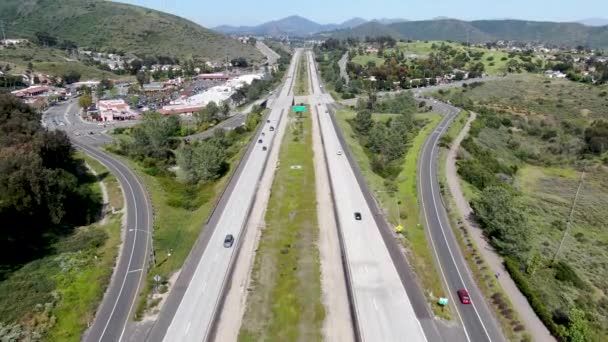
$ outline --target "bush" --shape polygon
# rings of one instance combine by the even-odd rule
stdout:
[[[527,298],[528,302],[540,319],[553,335],[559,339],[565,338],[565,328],[556,324],[555,323],[551,314],[534,289],[532,289],[528,282],[527,277],[520,271],[519,264],[516,260],[507,257],[504,260],[504,265],[521,292]]]
[[[558,280],[563,282],[570,283],[574,286],[578,288],[586,288],[587,284],[581,279],[573,268],[568,264],[564,261],[560,261],[553,265],[556,272],[555,277]]]

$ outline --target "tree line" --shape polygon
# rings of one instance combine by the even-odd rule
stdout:
[[[101,208],[101,197],[92,191],[90,185],[95,179],[88,175],[82,161],[75,159],[74,150],[66,134],[59,131],[48,131],[40,125],[40,115],[11,95],[0,95],[0,192],[2,196],[0,203],[0,217],[2,236],[0,243],[0,279],[9,271],[22,263],[47,253],[56,237],[69,232],[73,227],[88,224],[96,218]]]

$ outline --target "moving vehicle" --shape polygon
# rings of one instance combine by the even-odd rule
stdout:
[[[231,234],[227,234],[224,240],[224,247],[226,248],[231,248],[234,242],[234,236]]]
[[[463,289],[461,289],[457,291],[457,293],[462,304],[471,304],[471,301],[468,293],[467,290]]]
[[[270,123],[270,120],[265,121],[268,123]]]
[[[274,127],[272,126],[270,126],[269,130],[272,131],[274,131]]]
[[[263,141],[264,140],[260,139],[259,138],[258,143],[263,143]]]
[[[338,150],[337,153],[337,155],[342,155],[342,151],[340,150]]]
[[[267,147],[265,145],[262,149],[263,151],[267,151]]]
[[[356,220],[361,220],[362,218],[361,214],[360,212],[356,212],[355,211],[354,216]]]

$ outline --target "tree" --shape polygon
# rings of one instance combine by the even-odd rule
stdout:
[[[231,109],[229,104],[227,101],[223,101],[220,107],[220,111],[223,117],[226,118],[228,117],[230,113],[230,109]]]
[[[586,128],[584,135],[584,139],[587,145],[588,151],[595,154],[601,154],[608,151],[608,121],[600,120],[595,120],[590,127]]]
[[[143,85],[149,83],[150,79],[150,78],[149,74],[142,70],[141,70],[137,72],[136,77],[137,80],[141,88],[142,87],[143,89]]]
[[[371,112],[368,110],[365,110],[358,112],[354,120],[355,126],[355,130],[361,134],[367,134],[374,124]]]
[[[574,308],[569,313],[570,321],[568,325],[568,334],[567,332],[569,342],[587,342],[592,340],[591,337],[589,324],[585,317],[585,312],[578,308]]]
[[[498,186],[491,186],[484,189],[478,198],[472,202],[476,216],[481,220],[482,227],[494,246],[495,246],[502,255],[515,257],[521,260],[525,260],[525,255],[529,249],[530,233],[530,227],[525,213],[525,209],[511,190]]]
[[[81,77],[81,75],[78,71],[74,70],[70,70],[63,75],[63,79],[66,84],[71,84],[79,81]]]
[[[92,98],[90,94],[83,94],[79,99],[78,104],[79,102],[79,106],[83,109],[86,109],[90,107],[92,104]]]
[[[180,169],[180,178],[185,181],[192,183],[204,182],[208,182],[216,180],[224,173],[227,168],[226,162],[227,156],[224,148],[213,142],[213,138],[193,145],[182,144],[177,152],[177,162]]]
[[[40,31],[35,33],[36,38],[39,44],[45,46],[51,47],[56,45],[57,44],[57,40],[58,39],[53,36],[52,36],[47,32]]]

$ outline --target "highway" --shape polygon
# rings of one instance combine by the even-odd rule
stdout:
[[[374,215],[370,208],[347,156],[342,152],[345,148],[340,140],[326,104],[332,102],[331,97],[322,91],[312,53],[308,52],[309,72],[311,76],[313,93],[310,97],[313,115],[318,115],[338,224],[341,237],[351,303],[355,325],[355,333],[360,341],[427,341],[426,335],[418,319],[382,236]],[[361,213],[361,220],[355,220],[355,212]]]
[[[83,337],[84,341],[121,341],[124,335],[127,324],[131,316],[138,293],[144,281],[144,276],[147,271],[148,259],[151,250],[152,214],[151,204],[148,195],[139,179],[125,164],[95,147],[112,139],[98,132],[102,127],[92,124],[85,124],[77,120],[75,113],[75,101],[51,107],[43,117],[43,124],[50,129],[61,129],[67,132],[73,144],[79,149],[104,164],[117,179],[121,185],[126,205],[126,226],[123,235],[123,245],[108,289],[91,325]],[[88,130],[97,133],[76,136],[75,131]]]
[[[465,260],[462,255],[453,232],[445,209],[443,205],[438,178],[438,157],[439,149],[438,145],[440,137],[448,129],[450,124],[460,111],[460,109],[433,99],[433,110],[444,113],[443,119],[424,144],[418,167],[418,189],[419,199],[425,220],[426,232],[431,242],[431,246],[439,266],[440,272],[449,294],[449,298],[456,313],[457,318],[463,326],[467,341],[473,342],[482,341],[504,341],[504,337],[500,328],[485,300],[472,277]],[[456,294],[456,290],[464,288],[468,291],[472,301],[472,305],[465,305],[461,304]],[[415,93],[418,98],[419,94]]]
[[[205,341],[213,338],[213,330],[220,311],[234,261],[237,255],[249,212],[255,199],[259,180],[267,163],[268,151],[263,151],[262,147],[277,148],[280,142],[274,140],[276,130],[271,131],[270,126],[278,127],[293,101],[293,78],[295,77],[296,63],[300,55],[299,49],[294,55],[282,90],[274,101],[268,118],[269,122],[264,122],[229,185],[199,240],[190,255],[170,295],[162,309],[161,314],[148,336],[149,341]],[[224,247],[223,242],[227,234],[234,235],[234,245],[229,248]],[[260,139],[264,143],[256,143]]]
[[[261,41],[257,40],[259,41],[256,41],[256,47],[264,54],[267,59],[269,65],[275,65],[280,57],[280,55],[265,44]]]

